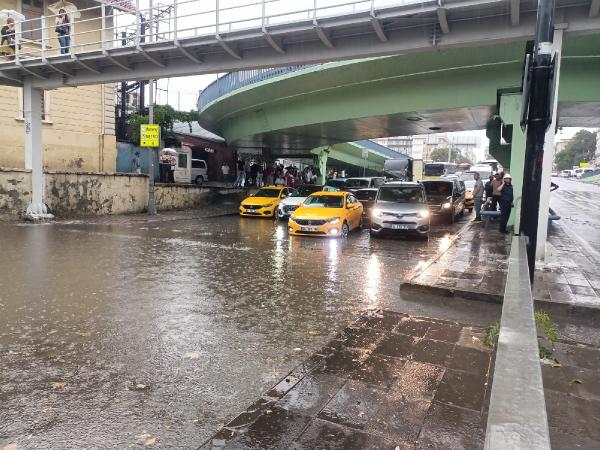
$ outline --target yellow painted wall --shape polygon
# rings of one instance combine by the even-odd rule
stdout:
[[[101,85],[63,88],[47,92],[46,97],[48,117],[43,126],[44,166],[47,170],[111,172],[116,171],[116,151],[113,85]],[[0,86],[0,167],[24,168],[24,135],[21,106],[22,94],[18,88]],[[75,25],[76,32],[100,27],[100,19]],[[48,34],[53,51],[58,47],[53,24],[48,23]],[[16,0],[0,0],[0,9],[16,9],[18,6]],[[99,34],[85,35],[85,42],[94,42],[99,40]],[[92,13],[84,13],[81,19],[89,18]],[[84,37],[80,37],[80,44],[84,41]]]

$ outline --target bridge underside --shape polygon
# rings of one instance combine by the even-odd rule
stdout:
[[[200,122],[204,127],[221,135],[232,145],[239,148],[267,148],[271,151],[302,154],[313,148],[378,137],[483,129],[491,118],[498,114],[498,93],[508,88],[519,90],[525,42],[484,47],[446,50],[433,53],[399,56],[326,64],[247,86],[218,99],[201,110]],[[600,34],[566,38],[564,42],[559,99],[559,126],[600,126],[600,91],[597,87],[597,75],[600,71]]]

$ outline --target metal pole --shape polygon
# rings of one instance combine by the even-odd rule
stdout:
[[[148,204],[148,215],[156,215],[155,192],[154,159],[155,153],[153,147],[149,147],[149,178],[148,185],[149,189]],[[153,90],[154,86],[154,80],[149,80],[149,124],[154,124],[154,94]]]
[[[530,280],[533,284],[535,268],[538,222],[545,136],[549,120],[550,84],[552,72],[552,47],[554,31],[554,18],[555,0],[538,0],[536,32],[529,104],[529,109],[527,125],[527,135],[522,197],[523,203],[521,214],[522,231],[528,237],[527,248]]]

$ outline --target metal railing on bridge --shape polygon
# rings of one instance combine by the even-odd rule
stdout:
[[[222,33],[293,23],[297,21],[324,19],[348,14],[372,11],[378,8],[420,3],[419,0],[300,0],[293,2],[286,0],[214,0],[209,2],[194,0],[173,0],[168,3],[154,4],[152,0],[142,0],[148,7],[140,8],[140,0],[133,2],[103,0],[100,5],[78,10],[67,11],[69,27],[65,34],[70,40],[67,45],[58,43],[58,36],[61,14],[44,15],[30,20],[24,20],[24,15],[14,12],[13,17],[14,26],[5,33],[9,43],[2,48],[9,61],[38,58],[45,59],[62,53],[74,55],[119,47],[137,47],[146,42],[171,41],[200,36],[218,36]],[[12,15],[6,14],[6,19]]]
[[[300,70],[313,65],[296,65],[298,66],[281,67],[265,69],[259,69],[235,72],[228,73],[220,77],[200,92],[197,105],[199,112],[214,100],[240,88],[256,83]]]

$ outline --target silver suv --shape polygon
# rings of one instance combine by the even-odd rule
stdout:
[[[424,188],[421,183],[411,182],[389,182],[379,187],[378,193],[371,210],[371,225],[370,230],[371,236],[377,236],[394,233],[409,234],[428,238],[430,227],[430,217]]]

